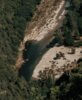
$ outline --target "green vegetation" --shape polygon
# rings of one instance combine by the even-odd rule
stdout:
[[[0,77],[0,100],[28,100],[26,99],[33,100],[82,100],[82,60],[79,60],[78,63],[78,67],[75,69],[71,70],[71,72],[68,72],[70,71],[64,73],[59,79],[55,80],[54,78],[53,69],[49,70],[51,71],[46,72],[46,69],[44,72],[40,72],[39,78],[41,79],[37,80],[33,80],[33,79],[28,82],[26,82],[23,78],[19,79],[16,75],[16,72],[15,74],[11,74],[11,72],[10,72],[6,74],[5,75],[5,76]]]
[[[28,93],[29,99],[30,100],[82,100],[82,62],[81,62],[78,67],[70,72],[66,72],[57,80],[53,79],[53,75],[54,77],[53,73],[49,74],[51,73],[47,73],[49,75],[47,76],[46,77],[46,72],[45,71],[42,73],[40,73],[40,80],[36,81],[34,81],[30,82],[29,95]],[[53,69],[52,70],[53,72]]]
[[[59,29],[55,32],[56,34],[55,38],[53,40],[48,47],[52,47],[53,46],[57,43],[60,45],[64,44],[66,46],[82,46],[82,40],[80,40],[80,38],[82,35],[82,12],[81,14],[82,8],[82,0],[66,0],[69,2],[70,6],[67,6],[66,9],[68,13],[67,13],[62,25],[63,26],[59,28],[61,29]],[[78,42],[75,42],[76,41]]]
[[[63,33],[65,40],[64,41],[65,45],[70,46],[71,44],[71,46],[75,44],[74,40],[80,39],[79,38],[81,35],[82,37],[82,23],[81,22],[82,16],[81,12],[82,8],[82,1],[80,0],[67,0],[70,1],[70,6],[67,8],[68,12],[66,15],[66,19],[65,19],[63,27],[62,26],[64,33]]]
[[[81,35],[82,37],[82,23],[80,22],[82,18],[81,9],[82,11],[82,1],[80,0],[67,0],[70,1],[70,6],[67,8],[68,12],[66,15],[66,19],[65,19],[63,27],[62,27],[64,32],[63,33],[65,40],[64,41],[65,45],[70,46],[71,46],[75,44],[74,40],[78,40]]]
[[[36,5],[39,4],[40,0],[0,0],[0,100],[28,100],[23,98],[26,98],[25,91],[24,80],[23,80],[19,78],[18,79],[17,73],[14,69],[14,67],[18,51],[18,49],[19,45],[22,40],[24,36],[24,33],[26,26],[31,19],[31,16],[32,18],[34,12],[36,9]]]
[[[35,11],[36,7],[36,6],[39,2],[41,0],[0,0],[0,69],[2,66],[2,68],[6,66],[7,65],[13,65],[15,62],[18,50],[19,45],[22,40],[24,36],[24,32],[27,24],[29,24],[26,22],[30,21],[30,20],[32,16],[34,11]]]
[[[82,63],[80,63],[78,67],[70,72],[67,72],[62,75],[58,80],[55,80],[53,77],[53,72],[52,74],[48,74],[48,78],[45,74],[45,70],[43,73],[40,73],[40,79],[38,80],[31,80],[28,82],[27,82],[21,77],[22,78],[19,77],[17,72],[14,68],[14,66],[16,59],[19,45],[22,40],[24,36],[24,33],[26,26],[31,19],[36,8],[36,5],[39,4],[40,0],[0,0],[0,100],[82,100]],[[74,43],[75,38],[82,36],[82,0],[67,0],[71,2],[70,4],[71,6],[67,8],[69,12],[68,13],[66,16],[66,18],[63,23],[63,25],[57,33],[58,33],[55,41],[56,43],[56,41],[62,44],[64,43],[65,45],[70,46],[74,45],[75,41]],[[79,45],[82,45],[82,42],[79,42]],[[57,40],[61,39],[60,41]],[[59,35],[60,33],[61,35],[61,36]]]

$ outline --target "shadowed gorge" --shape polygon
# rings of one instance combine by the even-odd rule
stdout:
[[[25,62],[24,63],[19,70],[19,75],[24,76],[24,77],[26,80],[30,80],[32,76],[34,70],[37,64],[38,64],[42,57],[45,53],[46,52],[50,49],[48,48],[47,47],[47,46],[50,40],[52,40],[54,36],[53,37],[53,33],[51,37],[51,38],[48,38],[48,35],[47,37],[43,37],[45,38],[40,41],[39,42],[34,40],[27,41],[25,46],[25,50],[23,52],[23,57]],[[50,37],[50,35],[49,36]]]

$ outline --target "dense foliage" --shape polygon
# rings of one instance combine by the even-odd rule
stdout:
[[[13,69],[17,55],[18,49],[20,42],[23,38],[25,29],[26,27],[26,23],[27,25],[29,20],[30,21],[34,11],[35,11],[37,3],[38,5],[40,1],[41,0],[0,0],[0,100],[82,100],[82,62],[77,69],[71,70],[73,71],[69,73],[69,72],[64,73],[58,80],[53,79],[50,77],[46,77],[45,73],[42,73],[39,80],[30,80],[30,82],[26,82],[22,77],[20,78],[19,78],[15,69]],[[57,41],[63,44],[63,43],[69,46],[70,45],[74,45],[74,38],[71,36],[73,36],[77,37],[82,36],[82,12],[81,14],[82,8],[82,0],[68,0],[66,1],[70,1],[71,6],[66,9],[70,12],[66,15],[66,18],[62,27],[62,31],[63,36],[61,36],[59,35],[59,31],[57,31],[57,37],[55,41]],[[62,42],[63,39],[62,39],[64,35],[64,42],[63,40]]]
[[[82,46],[82,40],[80,40],[80,38],[82,35],[82,12],[81,14],[82,10],[82,0],[67,0],[67,2],[68,2],[66,7],[67,13],[62,25],[63,26],[59,28],[61,29],[59,29],[54,33],[56,33],[55,37],[48,47],[52,47],[53,46],[57,43],[61,45],[64,44],[62,45],[69,46]]]
[[[66,0],[69,1],[70,5],[71,6],[67,7],[68,14],[67,12],[66,17],[64,24],[62,28],[64,32],[64,34],[63,34],[65,38],[64,43],[65,44],[68,46],[73,45],[76,43],[73,41],[79,39],[80,36],[82,36],[82,22],[81,24],[82,16],[81,12],[82,10],[82,1],[80,0]]]
[[[48,73],[48,77],[46,76],[45,71],[42,73],[40,77],[41,79],[37,81],[34,81],[30,82],[30,86],[28,95],[29,99],[30,100],[82,100],[82,62],[81,62],[78,67],[78,68],[75,69],[70,72],[66,72],[57,80],[53,79],[53,74]]]
[[[31,18],[36,7],[36,4],[39,3],[40,0],[0,0],[0,68],[3,67],[5,67],[7,65],[11,65],[12,63],[12,66],[15,62],[16,56],[17,56],[17,52],[19,45],[20,41],[23,39],[24,33],[26,26],[27,23]]]
[[[18,49],[19,45],[22,40],[24,36],[24,33],[26,26],[31,19],[32,16],[36,8],[36,5],[39,4],[40,0],[0,0],[0,100],[24,100],[25,93],[24,91],[25,89],[23,87],[24,84],[22,83],[24,80],[23,81],[18,78],[17,73],[18,72],[14,71],[14,67],[18,51]]]

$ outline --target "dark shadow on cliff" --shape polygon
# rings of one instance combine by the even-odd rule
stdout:
[[[50,48],[47,48],[45,45],[48,43],[49,37],[48,39],[46,38],[42,39],[42,40],[38,42],[34,40],[30,41],[32,40],[28,41],[27,42],[25,45],[24,55],[23,56],[25,57],[23,57],[25,61],[25,64],[24,62],[20,70],[19,71],[19,76],[23,76],[26,80],[29,80],[32,76],[34,70],[37,64],[38,64],[42,57]]]

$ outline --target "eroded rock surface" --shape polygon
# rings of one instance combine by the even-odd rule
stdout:
[[[73,61],[77,61],[82,55],[80,53],[80,49],[82,48],[75,48],[75,51],[77,51],[73,54],[72,55],[68,54],[69,50],[69,48],[63,46],[59,47],[54,47],[50,49],[47,49],[46,46],[52,41],[53,37],[53,35],[57,29],[61,26],[66,13],[65,7],[66,5],[66,1],[64,0],[42,0],[41,4],[37,7],[37,12],[36,10],[35,14],[32,19],[28,26],[28,27],[25,32],[25,36],[23,41],[21,43],[19,50],[19,54],[18,59],[16,65],[18,69],[20,69],[21,74],[26,78],[29,77],[38,78],[39,71],[43,71],[46,67],[49,68],[51,68],[53,64],[53,68],[55,74],[56,72],[56,75],[60,75],[66,68],[67,64],[71,64]],[[24,52],[26,48],[25,47],[25,43],[31,41],[33,41],[31,47],[30,46],[29,50],[27,46],[26,55],[28,55],[27,59],[23,59],[23,52]],[[53,60],[53,59],[56,55],[56,53],[60,53],[59,52],[65,53],[64,54],[65,57],[59,57],[61,58],[54,61]],[[65,64],[65,68],[63,68],[64,66]],[[54,64],[50,63],[53,62]]]

